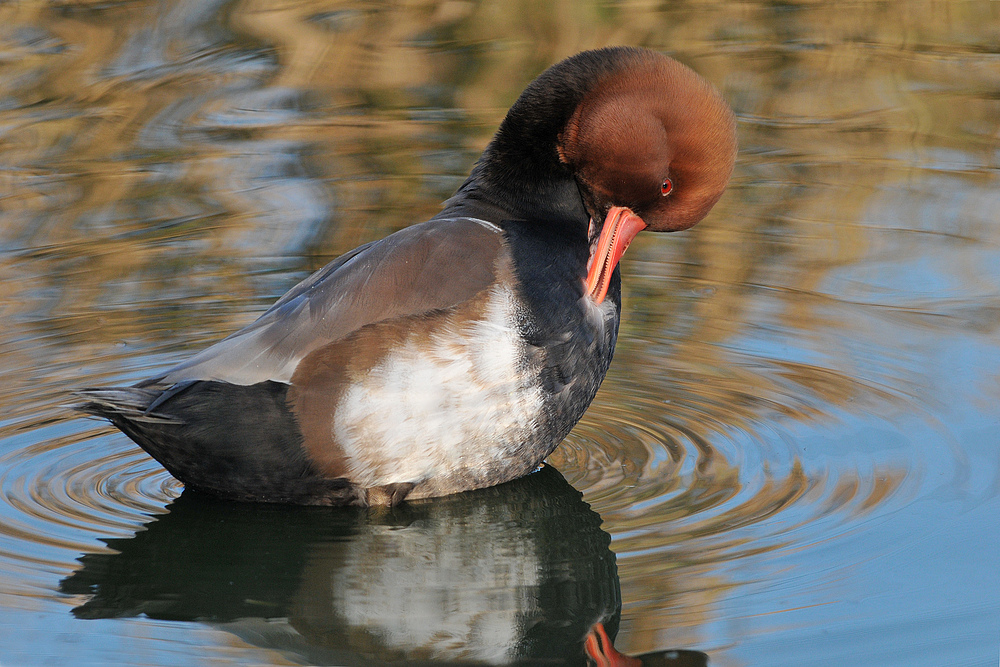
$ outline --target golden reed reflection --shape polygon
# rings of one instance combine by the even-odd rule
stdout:
[[[47,32],[30,43],[7,46],[24,57],[6,64],[8,87],[21,106],[5,113],[7,178],[18,214],[12,221],[35,247],[57,242],[78,261],[88,258],[70,303],[83,310],[100,298],[101,284],[169,262],[179,273],[197,263],[181,259],[179,245],[214,264],[255,255],[252,229],[270,226],[284,202],[251,196],[264,173],[281,167],[253,152],[284,145],[294,169],[329,185],[330,195],[317,195],[315,225],[323,238],[308,245],[316,264],[357,244],[431,215],[464,174],[519,90],[544,66],[581,49],[620,41],[674,51],[721,87],[741,112],[742,158],[732,190],[712,218],[680,242],[690,260],[684,278],[717,286],[713,298],[699,301],[693,346],[724,340],[745,322],[744,292],[767,262],[755,237],[767,239],[804,293],[820,290],[826,274],[864,258],[871,240],[857,224],[879,185],[911,182],[915,175],[885,157],[914,152],[915,169],[931,164],[934,145],[957,140],[986,164],[991,160],[988,135],[969,136],[968,122],[988,124],[995,111],[989,100],[970,95],[969,112],[957,119],[945,102],[901,84],[900,73],[929,85],[964,77],[972,91],[985,83],[953,58],[936,57],[932,46],[984,17],[981,4],[941,11],[934,3],[872,9],[877,17],[804,4],[775,21],[774,7],[703,2],[696,12],[651,12],[644,3],[474,3],[455,0],[379,4],[243,0],[222,11],[223,24],[192,21],[187,3],[169,3],[158,9],[143,3],[55,3],[28,0],[0,7],[5,23],[45,25]],[[783,326],[807,330],[820,319],[808,300],[789,294]],[[212,277],[217,293],[244,300],[254,294],[245,277],[220,271]],[[244,317],[217,312],[212,334],[243,324]],[[452,120],[424,120],[413,109],[453,110]],[[822,176],[831,187],[800,188],[803,171]],[[912,44],[913,59],[886,58],[883,50]],[[822,41],[798,48],[807,33],[813,41],[818,14],[824,19]],[[458,154],[451,162],[427,164],[429,152]],[[245,93],[250,85],[289,94],[253,97]],[[276,106],[287,112],[278,122],[259,122]],[[118,318],[104,326],[123,327],[123,338],[139,332]],[[243,124],[226,117],[225,110],[247,111]],[[18,78],[31,77],[34,85],[14,87]],[[782,247],[783,237],[796,239],[794,247]],[[764,193],[750,186],[767,179]],[[972,32],[967,48],[978,48]]]

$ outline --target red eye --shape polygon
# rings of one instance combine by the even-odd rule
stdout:
[[[661,194],[664,196],[669,195],[673,188],[673,185],[670,179],[666,178],[662,183],[661,188]]]

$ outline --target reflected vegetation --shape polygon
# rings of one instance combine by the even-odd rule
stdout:
[[[1000,238],[996,230],[1000,120],[1000,2],[882,3],[784,2],[514,2],[443,0],[367,3],[326,0],[22,0],[0,4],[0,424],[0,629],[31,612],[78,642],[73,655],[98,663],[109,629],[78,617],[121,618],[122,655],[152,665],[165,629],[140,619],[175,619],[174,649],[203,660],[209,643],[191,627],[221,629],[212,660],[249,664],[248,645],[293,661],[331,662],[338,655],[431,660],[422,645],[486,661],[571,645],[577,661],[590,625],[603,618],[620,651],[648,656],[672,647],[702,649],[721,665],[762,664],[739,649],[774,636],[773,664],[811,664],[787,647],[805,645],[854,663],[937,665],[962,660],[930,649],[921,656],[868,652],[874,637],[922,647],[936,634],[984,637],[984,620],[954,621],[949,600],[1000,596],[992,579],[958,555],[990,552],[997,525],[962,527],[1000,495],[994,408],[1000,392]],[[191,496],[120,435],[64,411],[68,390],[136,380],[241,327],[302,277],[350,248],[431,216],[464,178],[511,102],[537,72],[578,50],[618,42],[670,52],[717,85],[738,113],[741,150],[731,188],[706,221],[683,235],[641,235],[623,261],[624,320],[613,370],[588,414],[550,460],[570,484],[549,469],[518,486],[374,516],[221,505]],[[951,590],[906,591],[935,562],[966,583]],[[386,612],[405,573],[422,617]],[[926,552],[944,539],[972,546],[943,556]],[[0,662],[21,663],[27,647],[0,648]],[[982,601],[967,606],[985,620],[997,609]],[[862,598],[874,605],[842,612],[837,604]]]

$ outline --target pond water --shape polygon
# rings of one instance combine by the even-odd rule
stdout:
[[[0,4],[0,499],[0,665],[257,665],[266,664],[578,664],[588,624],[603,620],[619,651],[658,655],[664,664],[759,665],[995,665],[1000,646],[1000,3],[681,2],[334,2],[330,0],[19,0]],[[510,485],[387,512],[251,506],[213,501],[189,493],[118,431],[66,409],[72,389],[137,381],[244,325],[297,281],[352,247],[428,217],[455,190],[520,89],[546,66],[579,50],[616,43],[643,45],[672,54],[717,84],[738,114],[741,151],[730,189],[708,219],[687,233],[639,236],[623,261],[624,317],[615,363],[592,408],[540,473]]]

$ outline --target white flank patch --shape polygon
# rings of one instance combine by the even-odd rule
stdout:
[[[524,344],[517,331],[517,303],[508,289],[498,287],[492,291],[482,320],[451,323],[427,338],[406,341],[345,392],[336,410],[333,435],[348,457],[352,481],[365,487],[404,482],[417,483],[462,469],[496,470],[501,460],[513,457],[529,438],[544,402],[541,390],[536,384],[536,373],[523,364]]]

